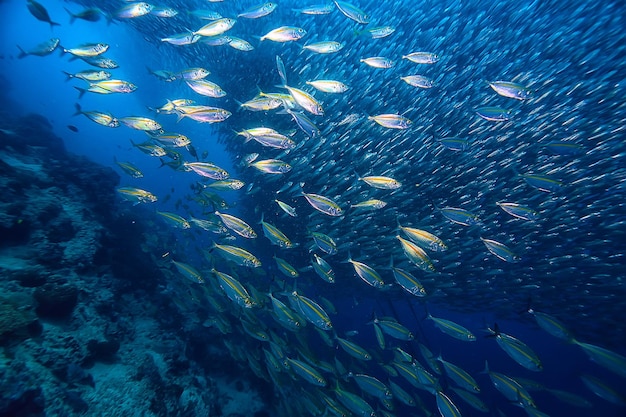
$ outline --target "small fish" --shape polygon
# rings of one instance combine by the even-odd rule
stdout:
[[[593,361],[611,371],[625,378],[626,378],[626,357],[605,348],[598,346],[573,340],[573,343],[579,346],[588,356]]]
[[[528,174],[519,174],[519,176],[525,180],[527,184],[541,191],[548,192],[556,192],[561,190],[563,183],[559,181],[544,175]]]
[[[431,260],[426,252],[420,247],[411,241],[405,239],[398,235],[396,237],[400,242],[403,250],[406,256],[410,261],[421,269],[427,272],[435,272],[435,268]]]
[[[285,275],[288,277],[293,278],[297,278],[299,275],[299,273],[296,268],[295,268],[285,260],[281,258],[274,256],[273,259],[275,260],[279,270]]]
[[[62,48],[63,53],[68,53],[76,57],[85,57],[92,58],[100,55],[106,52],[109,48],[109,44],[99,43],[94,44],[87,44],[74,48],[68,49]]]
[[[213,98],[219,98],[223,97],[227,95],[225,91],[217,84],[207,80],[201,79],[193,80],[195,79],[185,79],[186,83],[192,90],[201,95]]]
[[[21,51],[16,58],[21,59],[29,55],[41,56],[45,56],[50,54],[56,50],[60,43],[60,40],[57,38],[51,38],[50,40],[41,43],[27,52],[18,45],[17,44],[17,48]]]
[[[310,6],[300,9],[292,9],[293,12],[302,14],[311,15],[321,15],[330,14],[335,8],[334,3],[328,3]]]
[[[148,155],[156,157],[162,157],[167,155],[166,151],[160,146],[154,144],[150,141],[138,144],[134,143],[131,138],[131,143],[132,145]]]
[[[207,187],[217,190],[223,191],[238,190],[242,188],[245,184],[243,181],[234,179],[225,179],[223,180],[219,180],[207,185]]]
[[[489,369],[487,361],[485,361],[485,369],[483,372],[488,374],[495,388],[503,394],[508,400],[520,405],[525,408],[528,407],[536,408],[534,401],[525,388],[520,385],[516,380],[503,374],[491,371]]]
[[[365,24],[369,23],[369,16],[365,12],[361,10],[357,7],[350,3],[344,1],[334,0],[335,5],[340,12],[350,19],[360,24]]]
[[[99,94],[129,93],[131,93],[135,91],[137,87],[133,84],[129,82],[121,80],[104,80],[99,82],[90,83],[88,88],[86,89],[74,86],[79,92],[79,99],[83,96],[85,92],[91,92]]]
[[[531,350],[525,343],[514,337],[499,331],[497,324],[496,324],[493,329],[487,329],[492,333],[501,349],[516,362],[525,368],[537,372],[543,369],[541,361],[534,351]]]
[[[189,68],[182,70],[176,74],[177,79],[179,77],[185,80],[200,80],[205,78],[210,75],[210,71],[204,68],[200,67],[196,67],[194,68]]]
[[[444,360],[440,353],[436,360],[439,361],[443,366],[443,368],[450,379],[451,379],[459,386],[465,389],[470,392],[476,393],[480,393],[480,389],[473,377],[464,370],[458,366],[449,362]]]
[[[203,177],[209,178],[217,180],[223,180],[229,178],[229,173],[225,170],[214,164],[207,162],[184,162],[183,165],[186,169],[190,170]]]
[[[228,260],[232,261],[238,265],[253,268],[257,268],[262,266],[261,261],[249,252],[246,250],[239,247],[228,245],[222,245],[215,243],[213,243],[212,249],[216,249],[221,256]]]
[[[239,18],[255,19],[266,16],[272,13],[276,8],[277,4],[272,2],[268,2],[263,4],[252,7],[241,13],[236,16]]]
[[[313,96],[306,92],[302,90],[292,87],[284,86],[289,92],[295,102],[301,107],[308,112],[315,115],[324,115],[324,111],[321,105]]]
[[[373,57],[363,58],[359,60],[362,63],[364,63],[369,66],[374,68],[385,69],[391,68],[396,64],[391,59],[384,57],[377,56]]]
[[[324,252],[330,255],[337,254],[337,246],[334,240],[329,236],[323,233],[317,232],[310,232],[317,247]]]
[[[584,374],[579,377],[588,389],[599,397],[604,399],[614,404],[622,407],[626,407],[626,398],[614,389],[599,379],[593,376]]]
[[[143,173],[137,167],[132,164],[128,162],[119,162],[114,156],[114,162],[127,174],[133,178],[141,178],[143,177]]]
[[[435,323],[435,326],[448,335],[462,341],[467,342],[472,342],[476,341],[476,336],[464,327],[452,321],[446,319],[434,317],[429,313],[427,318],[431,320]]]
[[[393,274],[396,281],[404,290],[413,295],[417,297],[425,297],[427,294],[424,286],[420,283],[418,279],[405,270],[399,268],[393,267]]]
[[[170,18],[178,15],[178,11],[170,7],[162,6],[153,6],[153,7],[148,14],[162,18]]]
[[[242,284],[235,278],[225,273],[220,272],[212,268],[212,272],[217,278],[220,286],[228,298],[242,307],[247,308],[255,307],[256,303]]]
[[[335,274],[328,262],[321,257],[316,254],[313,254],[313,259],[311,262],[313,269],[320,278],[327,282],[331,284],[335,282]]]
[[[435,82],[431,79],[427,77],[420,75],[409,75],[411,76],[406,76],[399,78],[408,84],[414,87],[425,89],[429,89],[435,86]]]
[[[30,13],[38,20],[43,22],[50,23],[51,29],[55,26],[60,26],[60,24],[52,21],[47,10],[46,10],[44,6],[34,0],[27,0],[27,7]]]
[[[323,54],[329,54],[339,52],[344,47],[344,43],[333,41],[322,41],[318,42],[307,44],[303,46],[303,49],[309,50],[316,53]]]
[[[207,106],[179,106],[175,109],[178,116],[178,121],[179,121],[186,117],[201,123],[215,123],[222,122],[229,118],[232,114],[230,111],[220,108]]]
[[[414,336],[406,327],[394,320],[386,319],[381,319],[375,318],[372,322],[379,326],[382,331],[386,334],[396,339],[406,341],[410,341],[414,339]]]
[[[436,252],[447,251],[447,246],[440,238],[433,234],[424,230],[409,227],[401,226],[398,222],[398,227],[405,233],[410,240],[423,247]]]
[[[534,210],[528,207],[521,205],[517,203],[507,202],[497,202],[496,204],[504,211],[510,215],[517,218],[524,220],[531,221],[535,221],[539,219],[539,214]]]
[[[123,198],[136,204],[143,203],[156,202],[158,198],[151,193],[147,191],[140,189],[132,187],[121,187],[116,189],[116,190]]]
[[[355,31],[355,35],[362,36],[366,36],[372,39],[378,39],[383,38],[389,36],[394,33],[396,29],[391,26],[379,26],[359,31]]]
[[[291,169],[291,165],[281,160],[275,159],[268,159],[266,160],[261,160],[253,162],[249,165],[255,168],[264,173],[271,174],[283,174],[288,173]]]
[[[321,212],[330,216],[338,217],[343,215],[343,210],[335,202],[328,198],[324,196],[315,194],[306,193],[302,192],[301,196],[302,195],[313,208]]]
[[[374,121],[380,125],[386,128],[395,129],[401,129],[399,130],[408,129],[412,125],[412,121],[405,117],[400,115],[394,114],[381,114],[376,116],[369,116],[368,119]]]
[[[504,244],[499,242],[492,239],[487,239],[480,237],[481,240],[485,245],[489,251],[491,253],[500,259],[506,262],[518,262],[521,258],[513,252]]]
[[[321,374],[309,365],[301,361],[293,359],[287,358],[287,362],[290,366],[293,371],[302,378],[306,381],[315,385],[323,387],[327,385],[326,381]]]
[[[184,229],[188,229],[191,227],[188,221],[176,213],[168,212],[157,211],[156,213],[160,215],[171,225],[178,228]]]
[[[237,217],[217,211],[215,211],[215,215],[216,215],[221,219],[225,226],[239,235],[245,238],[252,239],[256,238],[257,236],[256,232],[246,222],[242,220]]]
[[[88,8],[84,9],[79,12],[75,13],[72,12],[66,8],[64,8],[70,16],[70,24],[73,24],[76,19],[79,19],[91,22],[95,22],[99,21],[103,13],[101,9],[97,8]]]
[[[559,155],[579,155],[585,153],[585,148],[578,144],[569,142],[561,141],[553,141],[544,146],[549,149],[553,153]]]
[[[146,15],[150,13],[154,6],[145,2],[137,2],[128,4],[118,9],[114,14],[115,17],[119,19],[129,19],[138,17]]]
[[[442,417],[461,417],[461,414],[457,407],[447,395],[440,391],[436,391],[436,399],[437,407]]]
[[[86,70],[73,74],[63,71],[67,78],[67,80],[74,78],[81,79],[87,81],[101,81],[110,79],[112,75],[110,72],[101,70],[100,71],[92,70]]]
[[[306,84],[310,85],[316,89],[323,92],[330,93],[342,93],[348,90],[348,86],[343,83],[339,81],[331,80],[315,80],[313,81],[306,81]]]
[[[370,186],[379,189],[394,190],[399,188],[403,185],[400,182],[390,177],[382,176],[366,176],[364,177],[358,177],[358,180],[364,182]]]
[[[480,220],[478,216],[471,212],[467,210],[459,208],[451,207],[446,207],[438,209],[442,215],[454,223],[466,226],[471,226],[479,224]]]
[[[261,223],[263,230],[265,236],[269,239],[271,243],[278,246],[282,248],[290,248],[294,247],[292,241],[281,231],[275,226],[271,224],[264,221],[264,215],[262,215]]]
[[[172,259],[172,262],[175,266],[179,273],[192,282],[201,284],[205,282],[202,276],[195,268],[188,264],[181,262],[176,261]]]
[[[518,100],[524,100],[528,99],[532,95],[532,91],[527,88],[515,83],[506,81],[491,81],[493,82],[488,82],[489,86],[498,94],[504,97],[510,98]]]
[[[453,151],[460,152],[468,150],[470,147],[470,143],[467,139],[458,137],[446,137],[438,139],[438,142],[442,144],[446,148]]]
[[[198,35],[204,37],[211,37],[221,35],[232,28],[236,24],[236,19],[228,18],[220,18],[205,25],[196,31],[192,32],[193,35]]]
[[[369,375],[361,374],[354,374],[350,372],[348,375],[349,378],[353,378],[357,385],[365,392],[377,398],[381,399],[391,399],[393,396],[391,392],[388,387],[375,377]]]
[[[349,207],[355,208],[370,209],[374,209],[376,210],[384,208],[387,204],[386,202],[378,199],[370,199],[354,204],[353,204]]]
[[[440,57],[436,54],[431,52],[424,52],[420,51],[418,52],[414,52],[407,55],[403,55],[401,59],[406,59],[414,63],[419,64],[433,64],[439,61]]]
[[[237,50],[246,52],[254,50],[254,47],[247,41],[243,39],[232,36],[229,36],[230,40],[228,43],[229,46]]]
[[[199,9],[195,9],[197,10],[192,10],[187,12],[188,14],[196,17],[203,20],[217,20],[222,18],[222,15],[221,15],[217,12],[209,10]]]
[[[78,132],[79,131],[77,127],[73,125],[67,125],[67,128],[72,131],[74,132]]]
[[[293,311],[282,302],[274,297],[271,292],[268,295],[272,303],[272,306],[275,319],[282,325],[288,329],[294,331],[298,331],[306,325],[306,321],[298,314]]]
[[[489,121],[500,122],[506,121],[510,120],[511,110],[506,109],[499,107],[480,107],[475,110],[477,115],[484,119]]]
[[[384,281],[381,277],[376,270],[362,262],[355,261],[350,257],[346,260],[353,265],[356,275],[369,285],[375,288],[383,288],[385,285]]]
[[[538,326],[550,334],[556,337],[566,341],[572,341],[573,339],[572,333],[565,327],[565,325],[555,318],[548,314],[536,311],[532,308],[528,308],[528,312],[533,315]]]
[[[200,40],[201,36],[196,35],[192,32],[185,32],[176,34],[166,37],[160,39],[161,42],[169,43],[169,44],[178,46],[189,45],[196,43]]]
[[[112,59],[101,56],[96,56],[94,57],[80,57],[83,61],[93,66],[105,69],[114,69],[120,66]]]
[[[279,200],[274,200],[285,213],[292,217],[297,217],[297,214],[295,208]]]
[[[297,291],[293,291],[291,295],[293,300],[299,311],[304,316],[306,320],[322,330],[332,330],[332,323],[328,315],[319,304],[308,298],[299,294]]]
[[[345,339],[338,337],[334,337],[340,347],[347,353],[351,356],[359,360],[368,361],[372,360],[372,357],[366,350],[355,343]]]
[[[162,131],[162,127],[159,123],[154,120],[143,117],[139,117],[131,116],[129,117],[123,117],[118,119],[118,121],[130,128],[138,130],[147,131]]]
[[[302,28],[290,26],[282,26],[272,30],[261,37],[260,40],[262,41],[267,39],[272,41],[281,43],[299,40],[307,34],[306,30]]]

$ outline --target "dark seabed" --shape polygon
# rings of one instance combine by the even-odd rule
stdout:
[[[621,1],[349,1],[169,1],[159,4],[113,1],[1,0],[0,99],[0,416],[470,416],[622,416],[626,411],[626,86],[626,7]]]

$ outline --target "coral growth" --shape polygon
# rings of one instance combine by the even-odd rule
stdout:
[[[211,356],[206,348],[219,339],[210,334],[213,330],[200,327],[198,306],[184,302],[172,303],[172,292],[177,298],[186,297],[187,286],[169,282],[160,263],[150,254],[159,240],[147,233],[151,214],[119,206],[114,191],[119,179],[113,171],[66,152],[62,140],[53,135],[49,124],[42,116],[32,115],[20,118],[12,115],[13,128],[0,130],[0,192],[4,197],[0,202],[0,300],[0,416],[136,416],[254,415],[267,407],[241,369],[222,347],[213,346]],[[238,383],[228,374],[236,370]],[[199,327],[205,335],[197,337]],[[219,357],[221,365],[212,360]]]

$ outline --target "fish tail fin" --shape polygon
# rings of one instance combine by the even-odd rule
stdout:
[[[75,106],[76,112],[72,115],[75,116],[82,114],[82,109],[79,103],[75,103]]]
[[[484,374],[489,374],[490,370],[489,369],[488,362],[489,361],[485,360],[485,366],[484,370],[479,373]]]
[[[17,59],[21,59],[27,56],[28,54],[27,52],[18,45],[16,45],[20,52],[17,57],[19,58]]]
[[[66,80],[65,80],[66,82],[76,77],[74,75],[68,72],[64,71],[62,71],[66,76]]]
[[[79,95],[78,99],[81,99],[87,90],[87,89],[82,88],[75,86],[73,87],[79,91]]]
[[[71,12],[71,11],[64,7],[64,10],[68,13],[70,17],[70,22],[68,23],[72,24],[74,23],[76,19],[76,15]]]
[[[276,62],[279,75],[283,84],[287,84],[286,70],[284,64],[281,57],[277,55],[276,58]]]
[[[180,122],[186,115],[185,113],[181,112],[177,112],[177,118],[176,123]]]
[[[53,30],[54,26],[61,26],[61,24],[56,22],[50,21],[49,23],[51,27],[51,30]]]
[[[488,327],[484,330],[489,333],[489,334],[484,337],[487,338],[492,338],[496,337],[500,334],[498,324],[496,323],[494,323],[494,327],[493,329],[487,326]]]
[[[432,315],[430,313],[427,305],[425,302],[424,306],[426,314],[426,315],[425,319],[429,319],[433,320],[434,319]]]
[[[344,260],[340,263],[351,263],[353,260],[351,256],[351,254],[350,250],[348,251],[348,255],[347,259]]]
[[[234,100],[236,103],[238,107],[237,108],[238,113],[239,111],[243,111],[244,103],[241,102],[235,99]]]

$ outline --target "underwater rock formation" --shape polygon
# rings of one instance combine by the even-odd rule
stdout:
[[[167,282],[171,274],[151,253],[157,253],[158,240],[148,232],[154,213],[119,202],[114,191],[120,177],[112,170],[66,152],[62,139],[53,134],[51,124],[40,115],[19,116],[0,114],[0,226],[0,390],[0,415],[25,417],[48,416],[135,415],[139,409],[144,416],[185,415],[227,415],[243,409],[249,416],[268,407],[248,380],[244,391],[234,389],[234,378],[242,382],[248,375],[233,362],[231,369],[213,367],[206,349],[216,338],[204,337],[195,352],[185,349],[185,340],[193,340],[201,327],[201,320],[190,320],[182,314],[197,315],[193,305],[171,303],[172,292],[184,295],[185,288]],[[222,348],[212,347],[222,357],[230,357]]]

